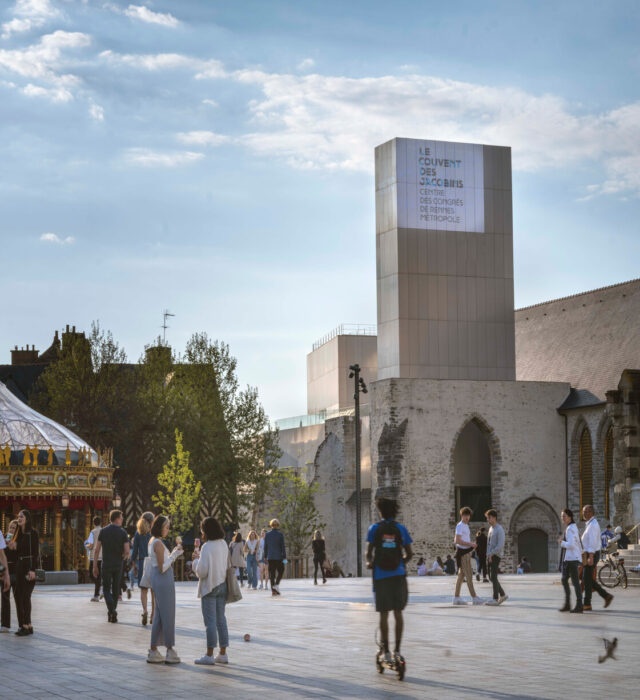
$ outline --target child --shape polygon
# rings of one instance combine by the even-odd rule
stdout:
[[[394,611],[395,623],[395,643],[394,656],[400,658],[400,649],[403,627],[402,611],[408,602],[408,594],[405,565],[413,555],[411,546],[412,540],[407,528],[395,521],[398,509],[397,501],[385,498],[377,498],[376,505],[382,520],[370,527],[367,536],[368,545],[366,554],[367,568],[373,569],[373,582],[376,611],[380,613],[380,633],[385,656],[385,662],[391,663],[393,659],[389,649],[388,615],[390,611]]]

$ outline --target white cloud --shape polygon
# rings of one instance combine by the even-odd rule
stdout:
[[[54,233],[44,233],[40,236],[40,240],[47,243],[53,243],[59,245],[67,245],[72,244],[76,239],[72,236],[68,236],[63,238]]]
[[[309,70],[315,66],[315,61],[311,58],[306,58],[300,62],[297,66],[298,71],[304,71],[302,72]]]
[[[50,0],[17,0],[12,11],[16,16],[11,20],[2,24],[2,38],[8,38],[15,33],[23,33],[42,26],[50,19],[60,15],[59,11],[51,4]]]
[[[89,113],[92,118],[97,121],[104,121],[104,108],[98,104],[92,103],[89,108]]]
[[[181,132],[177,134],[177,139],[183,143],[188,145],[207,146],[215,147],[220,145],[229,141],[229,137],[225,135],[203,130],[204,131],[199,131]]]
[[[22,89],[22,93],[30,97],[43,97],[49,99],[54,102],[67,102],[73,100],[73,94],[68,89],[61,87],[46,88],[29,83]]]
[[[265,156],[286,158],[294,167],[332,169],[370,172],[373,168],[373,148],[396,135],[512,146],[514,168],[524,171],[565,168],[598,162],[604,166],[605,177],[598,193],[640,192],[640,102],[602,114],[585,114],[555,95],[535,95],[516,88],[502,88],[418,75],[388,76],[358,79],[317,75],[270,74],[259,70],[241,70],[231,74],[235,80],[256,86],[263,95],[249,104],[256,130],[243,136],[247,146]]]
[[[212,79],[229,77],[229,73],[224,68],[222,62],[213,59],[209,60],[203,60],[175,53],[145,54],[121,54],[115,53],[110,50],[105,50],[99,54],[100,58],[112,65],[126,65],[134,68],[152,71],[170,70],[182,68],[194,71],[196,79]]]
[[[218,107],[218,103],[216,101],[209,99],[204,99],[203,98],[202,103],[213,107]]]
[[[125,153],[124,159],[127,164],[148,167],[175,167],[193,163],[203,158],[204,154],[196,152],[187,151],[169,152],[160,152],[145,148],[130,148]]]
[[[144,6],[139,6],[131,4],[123,13],[131,18],[148,23],[157,24],[166,27],[175,28],[179,26],[181,22],[169,13],[161,13],[155,12]]]

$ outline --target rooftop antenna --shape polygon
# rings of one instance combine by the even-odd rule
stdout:
[[[161,326],[163,330],[163,345],[166,345],[166,331],[169,327],[167,324],[167,319],[170,317],[175,317],[175,314],[170,313],[168,309],[165,309],[163,313],[163,325]]]

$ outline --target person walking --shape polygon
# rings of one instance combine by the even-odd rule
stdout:
[[[487,545],[488,541],[485,527],[481,527],[477,532],[475,537],[476,549],[477,570],[476,571],[476,580],[480,582],[480,573],[482,573],[482,580],[484,583],[488,582],[487,577]]]
[[[259,573],[260,580],[259,585],[259,589],[268,590],[269,586],[268,567],[264,555],[264,540],[266,533],[266,529],[262,529],[260,535],[258,555]]]
[[[17,611],[17,604],[15,594],[17,559],[17,550],[7,547],[3,550],[5,554],[7,562],[6,567],[10,585],[5,591],[3,586],[1,597],[1,613],[0,632],[9,633],[11,626],[11,592],[13,589],[14,601]],[[7,527],[6,540],[6,544],[10,544],[12,540],[16,537],[18,526],[18,520],[12,520]]]
[[[30,512],[26,510],[21,510],[18,515],[17,522],[18,526],[15,538],[11,540],[8,547],[16,552],[16,578],[14,594],[16,604],[19,629],[15,632],[16,636],[26,636],[34,633],[31,621],[31,598],[35,583],[35,571],[40,561],[39,534],[32,526]]]
[[[562,561],[561,565],[562,575],[562,583],[565,594],[565,603],[559,612],[583,613],[583,607],[582,592],[579,577],[579,566],[582,560],[582,547],[578,530],[572,510],[566,508],[560,513],[565,529],[564,536],[557,539],[562,551]],[[574,588],[576,597],[576,606],[571,609],[569,580],[570,578]]]
[[[592,505],[585,505],[582,510],[583,520],[587,523],[582,536],[582,546],[586,560],[583,565],[584,601],[583,606],[584,610],[592,611],[592,591],[596,591],[604,600],[604,608],[608,608],[612,601],[614,596],[606,592],[595,579],[595,574],[600,554],[601,540],[600,526],[594,514],[594,510]]]
[[[468,524],[472,514],[471,508],[463,506],[460,510],[461,521],[456,525],[454,541],[456,549],[456,560],[458,567],[458,572],[453,601],[453,605],[464,605],[465,603],[460,596],[462,584],[465,579],[474,605],[479,605],[484,603],[476,594],[473,583],[473,574],[471,564],[471,556],[476,547],[475,542],[471,543],[471,536],[470,529]]]
[[[145,512],[141,516],[136,525],[136,533],[134,534],[131,558],[133,569],[140,591],[140,598],[143,611],[141,617],[141,622],[144,627],[148,622],[148,596],[149,590],[147,586],[140,585],[144,570],[144,560],[149,556],[148,547],[151,536],[150,530],[154,517],[152,512]],[[151,620],[153,620],[154,604],[153,592],[151,592],[152,608]]]
[[[212,516],[202,519],[201,528],[202,537],[205,541],[199,552],[193,553],[193,570],[198,578],[198,588],[197,595],[201,600],[202,613],[206,630],[207,649],[205,654],[193,663],[200,665],[228,664],[227,648],[229,644],[228,628],[225,613],[227,591],[226,576],[230,556],[224,537],[224,531],[217,519]],[[214,660],[213,653],[219,642],[219,653]],[[248,537],[250,541],[252,532],[258,542],[257,534],[253,530]]]
[[[380,616],[380,635],[386,663],[391,663],[393,659],[389,647],[389,625],[388,620],[389,612],[393,611],[395,620],[395,639],[394,656],[401,661],[400,650],[403,628],[403,611],[408,601],[408,590],[406,578],[406,565],[413,555],[411,546],[412,539],[406,527],[396,521],[398,506],[396,501],[388,498],[378,498],[376,504],[381,520],[370,527],[367,536],[366,567],[373,570],[373,585],[376,609]]]
[[[238,531],[235,535],[229,547],[231,558],[231,565],[236,568],[237,577],[239,578],[240,584],[242,587],[244,584],[244,573],[246,564],[244,556],[244,544],[241,533]]]
[[[110,515],[110,524],[100,530],[96,546],[93,567],[93,575],[96,579],[98,575],[98,562],[102,557],[102,582],[105,601],[108,612],[108,622],[117,623],[117,607],[124,559],[129,557],[130,548],[128,535],[122,526],[123,514],[121,510],[111,510]]]
[[[322,575],[322,583],[325,584],[326,582],[323,565],[326,558],[326,543],[319,530],[315,530],[312,542],[312,546],[314,569],[314,585],[317,585],[317,572],[319,567]]]
[[[487,605],[499,605],[509,599],[498,580],[499,566],[504,553],[505,537],[504,529],[497,521],[497,511],[494,509],[490,509],[485,512],[485,517],[489,525],[489,530],[486,547],[486,557],[488,561],[489,575],[493,588],[493,599],[486,602]]]
[[[255,530],[251,530],[245,543],[244,548],[244,553],[246,556],[246,561],[248,585],[252,590],[256,590],[258,585],[258,564],[257,559],[260,541]]]
[[[270,580],[271,584],[272,596],[280,596],[280,582],[284,573],[284,565],[286,561],[286,552],[284,536],[279,530],[280,524],[278,520],[274,517],[269,524],[271,529],[265,536],[264,554],[268,567]]]
[[[152,588],[155,596],[156,606],[151,629],[151,642],[147,662],[153,664],[158,663],[175,664],[180,663],[180,659],[174,648],[175,642],[175,584],[172,566],[174,562],[182,553],[182,546],[178,543],[171,553],[162,540],[168,536],[170,528],[170,520],[166,516],[157,515],[152,523],[151,536],[148,547],[151,569]],[[166,646],[166,657],[162,656],[158,650],[158,646]]]
[[[95,602],[99,602],[100,598],[102,559],[102,552],[100,552],[98,562],[98,576],[93,576],[93,572],[96,549],[96,547],[101,528],[102,519],[98,516],[93,517],[93,528],[89,536],[87,543],[87,549],[89,550],[90,566],[89,568],[94,585],[94,594],[90,601]]]

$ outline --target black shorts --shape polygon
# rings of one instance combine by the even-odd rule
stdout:
[[[386,612],[396,610],[404,610],[408,601],[408,587],[405,575],[394,576],[377,580],[374,581],[374,591],[376,607],[376,612]]]

